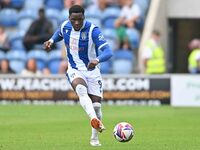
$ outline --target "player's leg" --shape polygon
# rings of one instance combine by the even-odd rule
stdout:
[[[100,73],[101,72],[97,69],[94,70],[89,72],[88,71],[86,77],[87,77],[88,93],[90,97],[92,100],[94,106],[95,106],[94,108],[96,112],[96,113],[99,117],[100,120],[102,118],[101,105],[101,100],[103,95],[102,84],[102,79]],[[98,131],[101,132],[105,129],[102,123],[100,122],[101,123],[99,127]]]
[[[101,103],[101,97],[89,94],[89,95],[92,100],[94,109],[99,120],[102,120],[102,116]],[[93,146],[101,146],[100,141],[99,143],[98,132],[96,129],[92,128],[92,133],[90,141],[90,144]],[[102,123],[102,128],[103,130],[101,131],[105,130],[105,128]]]
[[[82,79],[81,78],[77,78],[73,80],[71,84],[73,88],[76,92],[79,98],[80,103],[82,107],[90,118],[90,119],[97,118],[92,102],[89,96],[88,95],[87,90],[87,86],[86,82]]]
[[[69,69],[67,72],[67,75],[68,79],[72,86],[74,90],[77,94],[79,98],[80,103],[83,108],[90,118],[90,119],[97,118],[96,114],[94,110],[92,102],[89,96],[88,95],[88,89],[85,77],[77,70],[73,69]]]
[[[102,80],[99,70],[98,71],[97,69],[92,72],[90,72],[87,82],[88,84],[88,92],[91,99],[92,100],[94,109],[99,120],[100,119],[101,121],[102,117],[101,102],[101,100],[103,96],[102,84]],[[93,146],[100,146],[101,144],[99,142],[98,135],[98,131],[96,129],[92,128],[92,133],[90,143]],[[102,132],[105,128],[102,123]]]

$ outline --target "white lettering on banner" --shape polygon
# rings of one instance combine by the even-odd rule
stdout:
[[[132,79],[128,78],[130,79],[124,78],[116,79],[116,82],[114,79],[108,78],[110,79],[104,79],[104,90],[118,90],[122,91],[131,90],[131,91],[138,90],[149,90],[150,86],[150,82],[149,79]]]
[[[57,83],[57,84],[59,88],[58,91],[59,89],[63,91],[66,91],[73,88],[71,86],[68,82],[68,81],[65,80],[67,79],[62,79],[58,82],[60,83]],[[54,82],[51,83],[54,84]],[[53,86],[52,85],[52,87],[53,87]]]
[[[50,78],[13,78],[15,79],[7,78],[9,79],[4,78],[2,79],[0,79],[0,89],[3,90],[24,90],[45,90],[43,91],[53,90],[60,91],[58,90],[64,91],[68,91],[66,90],[72,89],[70,85],[67,81],[66,78],[58,78],[54,79]],[[145,90],[145,91],[149,90],[150,86],[150,82],[149,79],[143,79],[125,78],[106,78],[103,80],[104,86],[104,90],[112,91],[113,90],[126,91]]]
[[[41,88],[40,83],[39,85],[39,80],[37,79],[33,79],[31,86],[32,84],[31,89],[32,90],[40,90]]]
[[[27,78],[29,79],[23,78],[19,78],[17,81],[17,83],[15,87],[15,90],[19,90],[23,89],[30,90],[31,88],[31,79]]]
[[[45,91],[47,91],[49,88],[50,84],[49,79],[45,79],[41,80],[41,88]]]
[[[15,79],[1,79],[0,82],[0,88],[3,90],[12,90],[15,84]]]
[[[135,80],[137,79],[129,79],[127,83],[127,86],[129,90],[149,90],[150,86],[149,79],[143,79],[145,80],[139,79]]]
[[[127,87],[125,83],[126,83],[126,79],[120,79],[116,82],[116,86],[119,90],[124,91],[128,88]]]
[[[57,79],[50,79],[46,78],[42,79],[36,78],[19,78],[15,79],[0,79],[0,89],[3,90],[23,90],[21,89],[28,90],[45,90],[43,91],[54,90],[59,91],[59,90],[63,91],[67,91],[67,90],[71,89],[71,86],[70,86],[65,78]]]
[[[104,79],[103,82],[103,89],[106,90],[115,90],[114,81],[114,79],[112,78],[108,78],[110,79]]]

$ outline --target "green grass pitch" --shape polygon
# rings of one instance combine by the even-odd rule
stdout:
[[[200,108],[173,108],[169,106],[152,107],[142,106],[110,106],[104,105],[103,110],[104,116],[103,121],[107,129],[104,133],[100,134],[101,147],[91,147],[89,144],[91,129],[89,125],[89,119],[85,113],[79,105],[72,106],[60,105],[43,106],[35,105],[0,105],[0,150],[92,150],[96,149],[101,150],[196,150],[200,149]],[[114,138],[112,134],[113,129],[116,124],[122,121],[126,121],[132,124],[135,130],[135,136],[129,143],[123,143],[117,142]]]

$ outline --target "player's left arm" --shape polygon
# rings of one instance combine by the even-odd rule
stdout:
[[[108,60],[112,57],[113,53],[104,37],[99,28],[95,27],[93,30],[92,35],[92,39],[94,43],[98,49],[99,50],[103,52],[98,56],[97,57],[96,59],[91,61],[88,65],[88,68],[94,68],[97,64]]]

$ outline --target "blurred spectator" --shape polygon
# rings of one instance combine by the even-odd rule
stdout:
[[[6,8],[13,8],[19,10],[23,7],[24,3],[24,0],[0,0],[0,8],[3,8],[1,9]]]
[[[59,66],[58,73],[59,74],[66,74],[66,72],[68,68],[68,62],[67,55],[64,43],[63,41],[61,51],[62,59]]]
[[[49,69],[50,68],[45,67],[42,71],[42,74],[45,75],[50,75],[51,73]]]
[[[136,21],[140,18],[141,12],[140,8],[136,3],[135,5],[134,0],[125,0],[124,5],[123,4],[122,9],[119,17],[116,21],[115,24],[116,28],[120,28],[118,27],[123,26],[130,28],[133,28],[135,24]]]
[[[11,2],[11,0],[0,0],[0,8],[5,8],[10,6]]]
[[[200,73],[200,39],[193,39],[189,44],[188,46],[191,51],[191,52],[188,58],[188,69],[189,73],[194,73],[192,74],[199,73]]]
[[[26,66],[24,70],[22,70],[21,75],[29,76],[36,75],[37,76],[42,74],[37,67],[37,64],[35,59],[31,58],[32,59],[27,60]]]
[[[39,19],[35,20],[31,25],[26,34],[23,40],[23,43],[26,49],[28,50],[33,49],[36,44],[41,44],[50,38],[53,33],[53,26],[51,22],[46,18],[45,14],[45,10],[42,8],[40,8],[38,13],[39,15]]]
[[[7,35],[3,26],[0,26],[0,49],[4,51],[8,51],[9,49],[8,39]]]
[[[107,0],[92,0],[91,4],[88,8],[88,12],[89,11],[97,13],[95,12],[100,13],[101,13],[108,7]]]
[[[115,26],[117,30],[117,34],[119,38],[120,43],[122,43],[119,45],[123,45],[123,43],[127,41],[128,37],[126,32],[126,28],[134,28],[136,21],[140,18],[141,14],[141,12],[140,8],[136,3],[135,5],[134,0],[124,0],[124,1],[122,4],[121,2],[122,6],[121,12],[119,17],[115,22]]]
[[[200,46],[200,39],[193,39],[189,42],[188,46],[189,50],[198,49]]]
[[[60,63],[60,64],[58,72],[60,74],[66,74],[67,68],[68,70],[68,65],[67,60],[62,60]]]
[[[200,53],[199,53],[197,61],[198,71],[196,72],[200,73]]]
[[[64,0],[64,7],[65,9],[69,9],[71,6],[76,4],[77,5],[81,5],[82,7],[84,3],[83,0]]]
[[[10,68],[9,64],[9,61],[6,59],[4,59],[0,61],[0,74],[12,74],[15,72]]]
[[[128,50],[132,51],[131,50],[131,46],[128,39],[124,39],[124,41],[120,43],[119,49]]]
[[[150,74],[161,74],[166,72],[165,56],[164,51],[160,44],[160,40],[161,36],[159,31],[154,30],[152,34],[150,39],[147,42],[145,47],[142,51],[142,57],[145,69],[145,73]]]

